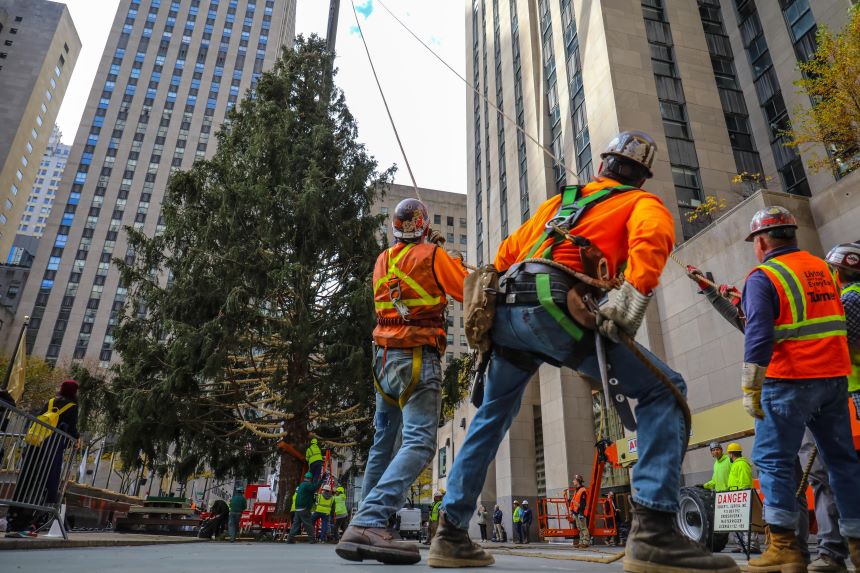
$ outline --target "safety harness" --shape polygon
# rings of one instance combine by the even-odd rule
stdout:
[[[412,366],[410,383],[404,390],[398,399],[386,393],[381,386],[376,376],[375,370],[373,373],[373,382],[376,389],[379,394],[385,401],[391,405],[402,409],[420,381],[420,377],[423,361],[423,346],[417,346],[412,348]],[[387,347],[383,353],[383,362],[381,370],[384,375]]]
[[[440,304],[442,297],[432,296],[419,284],[400,269],[397,264],[417,243],[407,243],[403,249],[396,255],[392,256],[393,246],[385,252],[388,260],[388,270],[385,276],[381,277],[373,287],[376,293],[383,284],[388,288],[390,301],[375,301],[376,310],[394,308],[403,320],[407,321],[411,307],[422,306],[430,306]],[[417,298],[403,299],[401,289],[401,281],[407,284],[418,296]]]
[[[572,236],[567,232],[574,228],[577,222],[589,208],[619,193],[637,189],[632,186],[621,185],[603,189],[584,197],[580,197],[581,186],[567,186],[563,191],[561,205],[556,215],[548,221],[544,231],[528,253],[526,259],[539,258],[553,262],[552,249],[567,240],[572,240],[577,247],[585,248],[592,244],[587,238],[576,235]],[[551,275],[547,273],[535,274],[535,284],[539,302],[569,335],[578,342],[583,336],[584,332],[553,299],[551,289]],[[554,239],[539,253],[541,246],[550,238]]]

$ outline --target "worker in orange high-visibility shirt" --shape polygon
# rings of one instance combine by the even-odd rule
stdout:
[[[432,542],[428,562],[431,567],[485,566],[494,563],[493,557],[469,539],[468,526],[486,478],[487,471],[520,406],[525,386],[543,362],[567,366],[597,380],[601,378],[593,333],[584,331],[595,324],[595,316],[578,314],[576,304],[568,306],[568,298],[584,293],[598,299],[601,292],[587,292],[586,282],[568,272],[573,271],[591,276],[615,276],[624,267],[622,285],[602,307],[600,329],[608,339],[605,351],[622,393],[637,400],[639,460],[633,476],[634,514],[626,551],[625,570],[646,573],[717,571],[728,573],[740,571],[732,558],[713,554],[683,537],[677,530],[681,462],[687,441],[683,410],[671,391],[620,339],[620,333],[635,336],[674,243],[674,221],[658,197],[640,189],[651,174],[657,144],[644,132],[630,131],[618,134],[605,149],[596,179],[583,186],[568,186],[542,204],[534,215],[501,244],[494,265],[503,273],[491,336],[492,348],[484,382],[484,399],[471,423],[448,477],[437,534]],[[641,346],[640,351],[682,392],[687,391],[682,377]],[[557,232],[553,226],[566,231],[566,236]]]
[[[372,559],[389,564],[409,564],[421,561],[417,545],[401,543],[397,532],[388,527],[389,517],[401,508],[408,489],[434,456],[441,399],[440,391],[442,379],[440,356],[445,352],[447,338],[445,313],[449,296],[462,303],[464,278],[468,274],[461,261],[453,258],[436,244],[444,241],[438,233],[431,231],[426,207],[418,199],[406,199],[398,204],[393,215],[393,234],[398,242],[378,256],[373,276],[374,303],[376,309],[377,325],[373,332],[374,350],[373,375],[377,392],[374,441],[369,453],[363,485],[364,498],[336,549],[338,556],[353,561]],[[402,429],[402,438],[399,449],[395,449]]]

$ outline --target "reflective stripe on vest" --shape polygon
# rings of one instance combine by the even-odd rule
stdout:
[[[778,280],[787,296],[791,314],[791,323],[775,324],[774,340],[778,343],[789,340],[810,340],[836,336],[846,336],[847,332],[845,319],[844,315],[831,315],[809,319],[807,318],[806,297],[803,284],[791,268],[777,259],[772,259],[756,268],[772,271],[772,276]],[[833,276],[834,284],[837,280]]]
[[[415,245],[415,243],[407,243],[405,247],[396,255],[392,256],[394,247],[388,248],[388,267],[387,274],[380,278],[374,286],[374,293],[378,292],[380,288],[385,286],[391,280],[396,278],[401,280],[405,283],[418,294],[418,298],[402,299],[400,301],[408,307],[423,306],[432,306],[441,303],[441,297],[431,295],[417,282],[399,269],[397,264]],[[394,303],[391,301],[375,301],[375,307],[377,310],[394,308]]]
[[[330,514],[333,505],[335,501],[334,496],[327,499],[321,494],[320,494],[317,501],[316,506],[314,511],[317,513],[321,513],[326,515]]]
[[[434,503],[431,509],[430,516],[430,521],[439,521],[439,512],[441,505],[441,500]]]

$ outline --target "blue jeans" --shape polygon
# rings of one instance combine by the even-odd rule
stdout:
[[[758,468],[761,488],[765,498],[764,519],[770,525],[793,529],[799,517],[798,505],[795,497],[797,482],[790,478],[806,426],[812,433],[828,475],[840,517],[839,523],[841,532],[845,537],[860,538],[860,464],[854,451],[847,400],[847,381],[845,377],[795,380],[790,381],[767,379],[763,385],[761,401],[765,419],[755,421],[755,441],[753,459]]]
[[[369,453],[363,485],[364,497],[350,525],[379,528],[387,527],[390,516],[404,505],[409,487],[431,460],[435,451],[436,437],[441,401],[441,365],[439,353],[435,349],[424,347],[419,382],[402,408],[392,404],[377,393],[374,441]],[[388,396],[400,397],[412,381],[413,349],[378,348],[374,362],[374,371],[380,386]],[[402,426],[402,444],[395,454],[394,448]]]
[[[238,527],[241,517],[241,512],[230,512],[228,518],[228,534],[231,541],[235,540],[237,533]]]
[[[315,523],[317,519],[321,519],[320,528],[320,535],[319,537],[320,541],[325,542],[327,541],[330,528],[330,515],[321,513],[314,513],[312,517],[312,522]]]
[[[627,347],[607,340],[606,348],[612,376],[618,379],[620,389],[628,396],[637,400],[639,460],[633,471],[634,501],[643,506],[665,512],[676,512],[678,508],[681,463],[687,440],[682,412],[671,392],[634,355]],[[484,399],[469,427],[464,442],[449,474],[448,487],[442,505],[448,521],[460,528],[466,527],[475,510],[476,501],[486,478],[487,469],[519,409],[526,385],[543,360],[535,357],[530,364],[519,361],[517,366],[494,351],[486,372]],[[493,343],[510,349],[541,354],[595,379],[600,379],[597,358],[593,349],[593,333],[586,331],[581,341],[575,342],[541,306],[500,305],[497,310],[491,334]],[[681,376],[645,349],[639,348],[685,394],[686,386]]]

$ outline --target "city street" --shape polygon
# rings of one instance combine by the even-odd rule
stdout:
[[[218,571],[283,571],[292,573],[330,571],[337,570],[358,572],[375,570],[381,565],[374,561],[351,563],[338,558],[332,545],[313,546],[302,544],[290,546],[280,543],[193,543],[176,545],[17,551],[4,551],[0,557],[3,572],[64,573],[121,571],[125,573],[175,573],[190,573]],[[592,563],[560,559],[576,556],[603,557],[607,555],[581,551],[535,548],[526,550],[518,548],[514,552],[551,555],[555,558],[546,558],[504,554],[506,550],[493,551],[497,562],[492,571],[531,571],[614,572],[622,571],[621,560],[611,564]],[[385,571],[389,573],[427,571],[431,570],[426,564],[426,550],[422,550],[423,562],[414,566],[385,566]]]

